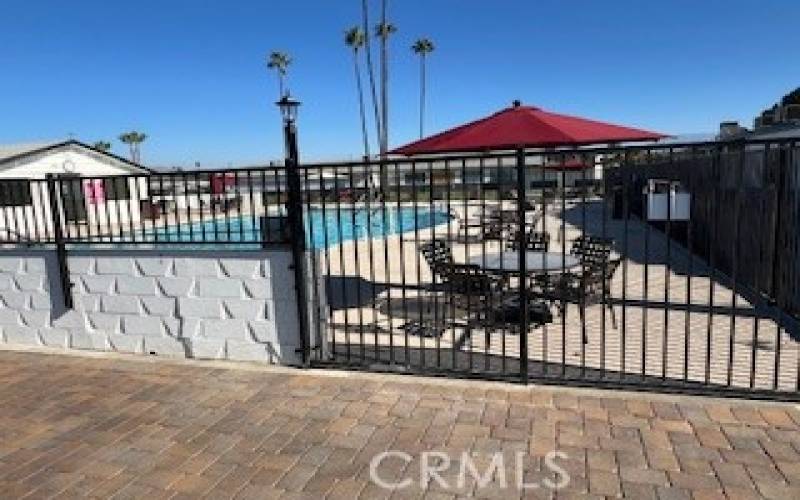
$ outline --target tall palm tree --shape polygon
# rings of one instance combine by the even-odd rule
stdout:
[[[431,53],[434,49],[433,43],[428,38],[421,38],[412,45],[412,49],[414,53],[420,56],[420,110],[419,114],[420,124],[420,138],[422,138],[424,133],[424,119],[426,88],[426,63],[427,55]]]
[[[279,89],[279,97],[283,97],[285,94],[285,78],[288,70],[288,66],[292,63],[292,59],[286,52],[274,51],[268,56],[267,65],[268,69],[271,69],[275,70],[278,77]]]
[[[368,134],[362,82],[359,61],[359,52],[364,46],[366,37],[364,32],[357,26],[346,31],[345,36],[345,44],[353,50],[353,56],[354,70],[357,90],[359,103],[359,108],[365,159],[370,157],[369,146],[369,138]]]
[[[138,164],[141,161],[140,146],[147,138],[146,134],[135,131],[129,131],[131,132],[124,133],[119,136],[120,141],[129,146],[131,161]]]
[[[108,151],[111,147],[111,143],[110,142],[102,141],[96,141],[92,146],[93,149],[104,152]]]
[[[388,67],[388,41],[390,36],[397,32],[397,28],[392,24],[387,22],[387,0],[383,0],[382,4],[381,23],[376,26],[375,32],[375,36],[380,39],[381,53],[381,132],[380,142],[381,156],[385,158],[388,149],[389,114],[388,91],[389,72]]]
[[[366,57],[366,63],[372,103],[376,136],[380,142],[382,126],[381,128],[381,119],[377,95],[375,74],[372,56],[371,43],[371,37],[366,35],[370,33],[369,10],[369,0],[362,0],[362,30],[365,35],[364,44],[364,49]]]

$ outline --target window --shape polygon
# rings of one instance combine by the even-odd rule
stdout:
[[[116,178],[104,179],[104,192],[106,200],[130,200],[130,191],[128,179],[123,177],[124,178]]]
[[[0,181],[0,206],[5,207],[23,206],[32,205],[32,197],[30,183],[24,180],[16,180],[12,181]]]

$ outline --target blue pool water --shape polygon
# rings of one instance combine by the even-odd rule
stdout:
[[[449,214],[443,211],[412,207],[360,208],[314,208],[307,211],[305,217],[306,243],[310,248],[319,249],[334,245],[345,241],[379,237],[431,227],[448,222],[450,218]],[[172,225],[149,232],[149,239],[162,242],[172,242],[199,243],[211,241],[226,241],[247,244],[261,243],[261,232],[258,218],[243,216],[188,224]]]

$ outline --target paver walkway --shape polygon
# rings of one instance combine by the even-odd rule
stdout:
[[[730,498],[800,498],[800,412],[794,405],[518,386],[468,381],[432,381],[412,377],[369,375],[336,376],[324,372],[234,368],[210,364],[113,357],[76,357],[0,350],[0,498],[90,497],[97,498],[351,498],[483,496],[505,498],[529,497]],[[461,465],[472,464],[481,472],[500,454],[507,485],[504,489],[499,471],[487,486],[479,489],[480,476],[458,483]],[[389,449],[397,452],[375,467],[382,481],[396,483],[408,478],[411,486],[394,492],[381,489],[370,477],[370,464],[376,455]],[[425,489],[420,487],[420,466],[424,463],[444,469]],[[517,490],[517,456],[525,483],[541,487]],[[564,454],[550,457],[558,469],[541,459],[554,450]],[[445,456],[423,454],[428,450],[453,456],[449,468]],[[568,476],[568,484],[558,491],[545,487],[558,485]]]

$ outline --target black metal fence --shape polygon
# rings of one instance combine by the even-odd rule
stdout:
[[[323,321],[307,326],[316,349],[306,354],[313,365],[456,376],[714,393],[797,399],[800,394],[800,332],[796,316],[800,163],[795,142],[641,146],[406,158],[381,161],[272,167],[244,170],[183,172],[134,176],[0,181],[0,238],[4,244],[54,244],[66,250],[73,245],[206,248],[218,246],[246,250],[293,242],[310,257],[304,269],[319,286],[306,301]],[[286,216],[296,214],[294,232]]]

